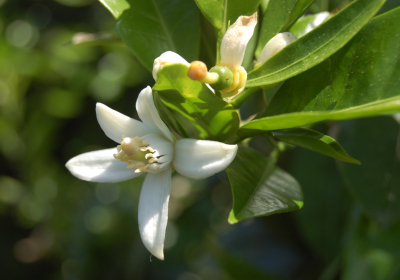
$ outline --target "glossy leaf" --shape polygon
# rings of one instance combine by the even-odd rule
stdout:
[[[315,1],[316,0],[297,0],[295,4],[290,13],[289,17],[286,22],[284,26],[282,27],[281,32],[283,32],[288,31],[307,10]]]
[[[303,204],[303,197],[300,185],[297,182],[291,175],[275,166],[276,159],[273,157],[267,158],[251,148],[239,147],[236,158],[226,170],[230,181],[233,195],[233,207],[228,220],[231,224],[242,220],[251,218],[296,210],[301,208]]]
[[[259,4],[261,0],[249,0],[245,1],[241,0],[195,0],[196,4],[203,14],[213,25],[216,29],[222,29],[224,33],[227,29],[228,21],[233,24],[239,16],[244,15],[248,16],[252,14],[256,11]]]
[[[363,164],[356,167],[352,165],[338,163],[344,179],[351,192],[366,213],[385,227],[396,222],[400,222],[400,204],[398,200],[400,196],[400,161],[396,154],[396,147],[398,143],[399,124],[391,117],[381,117],[361,120],[353,120],[339,123],[339,133],[338,138],[344,147],[355,156],[360,159]]]
[[[247,87],[252,87],[273,84],[297,75],[307,70],[320,63],[337,51],[354,36],[369,20],[380,8],[385,0],[357,0],[321,25],[307,34],[294,41],[255,70],[251,71],[248,75]]]
[[[279,32],[285,24],[291,11],[296,4],[296,0],[287,0],[285,1],[269,1],[266,8],[263,12],[263,19],[261,23],[261,28],[257,46],[256,51],[256,55],[258,58],[258,55],[271,38],[278,34]]]
[[[298,38],[304,35],[312,30],[327,20],[330,15],[328,12],[321,12],[323,13],[319,13],[303,17],[299,20],[288,30]]]
[[[309,149],[316,152],[323,154],[327,156],[347,162],[354,163],[360,165],[359,161],[349,156],[336,140],[329,136],[310,129],[302,128],[294,128],[290,129],[275,131],[272,132],[272,135],[280,140],[290,144],[298,146]]]
[[[158,91],[158,96],[162,102],[169,110],[174,117],[185,129],[191,137],[199,139],[205,139],[221,141],[225,141],[235,135],[239,125],[239,120],[236,111],[229,105],[217,97],[209,90],[205,84],[192,80],[187,77],[188,66],[181,64],[174,64],[163,67],[158,73],[157,81],[153,89]]]
[[[165,1],[159,0],[148,1],[146,0],[137,0],[121,1],[107,1],[109,10],[115,7],[117,3],[128,3],[129,8],[124,7],[122,14],[119,9],[113,14],[119,14],[118,18],[117,29],[124,42],[131,48],[138,59],[147,69],[151,71],[154,59],[166,51],[173,51],[178,53],[188,61],[192,61],[198,59],[200,39],[200,27],[198,10],[192,1],[180,0]],[[120,8],[120,4],[116,7]]]
[[[124,11],[130,8],[129,0],[99,0],[111,13],[114,17],[117,21]]]
[[[253,120],[239,129],[243,134],[288,128],[300,126],[325,120],[339,120],[364,117],[395,112],[400,110],[400,93],[397,88],[400,83],[400,27],[399,23],[400,15],[400,9],[397,9],[374,19],[342,50],[329,59],[306,72],[287,81],[276,94],[270,105],[265,112],[259,115],[259,119]]]

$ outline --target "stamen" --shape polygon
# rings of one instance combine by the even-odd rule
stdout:
[[[148,163],[151,164],[157,161],[157,158],[150,158],[152,159],[148,160]]]
[[[143,167],[146,165],[142,162],[136,162],[134,163],[130,163],[127,165],[127,169],[130,169]]]
[[[147,164],[143,169],[143,171],[149,171],[150,167],[150,164]]]
[[[153,158],[154,157],[153,154],[149,153],[145,155],[145,159]]]

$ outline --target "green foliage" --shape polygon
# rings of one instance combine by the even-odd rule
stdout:
[[[276,159],[273,155],[268,158],[266,158],[256,151],[249,148],[239,147],[238,153],[235,159],[232,163],[226,170],[230,179],[233,197],[233,208],[229,216],[229,223],[236,223],[242,220],[251,218],[296,210],[301,208],[303,204],[303,195],[300,186],[294,178],[286,172],[275,166]]]
[[[112,16],[94,0],[0,1],[0,217],[1,279],[225,279],[295,279],[396,280],[400,278],[400,229],[399,124],[389,115],[400,112],[400,12],[398,0],[246,0],[198,0],[192,1],[98,0],[108,9]],[[96,123],[95,102],[102,102],[125,115],[138,117],[133,111],[138,92],[148,85],[152,86],[155,104],[162,118],[176,137],[204,139],[239,145],[238,155],[225,172],[204,180],[194,181],[177,174],[173,174],[165,248],[165,261],[152,260],[141,241],[137,225],[137,205],[144,176],[123,183],[98,184],[76,180],[64,167],[67,160],[81,153],[115,146]],[[156,83],[151,76],[153,60],[165,51],[175,51],[189,62],[201,58],[210,69],[219,61],[221,40],[228,27],[241,15],[250,15],[258,11],[258,23],[246,50],[242,66],[247,70],[252,70],[254,60],[270,39],[278,33],[289,30],[300,37],[248,75],[247,89],[231,99],[223,99],[206,85],[187,77],[188,66],[181,64],[164,64]],[[307,25],[322,11],[329,11],[333,17],[304,35]]]
[[[307,70],[320,63],[337,51],[355,35],[370,19],[380,8],[385,0],[357,0],[341,11],[323,24],[307,34],[293,42],[258,68],[250,72],[248,75],[247,87],[252,87],[273,84],[297,75]]]
[[[196,60],[199,54],[200,28],[198,11],[195,5],[190,1],[181,0],[169,1],[149,1],[145,0],[135,1],[127,1],[123,0],[111,1],[101,1],[112,13],[118,20],[117,29],[122,39],[133,51],[135,55],[144,66],[150,71],[152,68],[154,59],[166,51],[173,51],[178,53],[186,59],[190,61]]]
[[[159,92],[157,96],[169,110],[168,116],[164,115],[166,123],[176,122],[180,128],[176,129],[178,127],[174,125],[175,131],[185,137],[190,136],[197,139],[205,139],[221,141],[226,141],[234,136],[239,126],[239,122],[238,115],[232,107],[220,99],[204,84],[197,81],[194,81],[187,77],[188,66],[181,64],[172,64],[164,67],[158,74],[157,81],[153,89]]]
[[[359,161],[349,156],[336,140],[329,136],[318,132],[313,130],[302,128],[293,128],[295,129],[290,129],[275,131],[272,132],[272,135],[280,140],[290,144],[298,146],[309,149],[334,158],[347,162],[358,164],[360,164]]]
[[[400,13],[400,9],[396,9],[373,20],[342,50],[321,64],[289,80],[279,89],[267,110],[259,116],[259,118],[241,127],[241,132],[246,133],[253,131],[273,130],[296,127],[325,120],[341,120],[351,118],[357,118],[395,112],[400,109],[399,100],[399,93],[394,86],[398,81],[398,74],[400,70],[399,58],[396,54],[397,47],[400,43],[400,36],[396,36],[400,30],[397,24]]]
[[[389,226],[396,222],[400,221],[400,204],[396,202],[400,194],[400,175],[398,171],[400,167],[400,161],[396,154],[396,150],[398,143],[399,124],[390,117],[380,117],[380,118],[356,120],[344,122],[340,127],[339,133],[339,137],[344,147],[357,157],[363,163],[359,168],[354,168],[347,164],[339,164],[340,170],[351,192],[356,198],[365,213],[371,216],[379,223],[384,226]]]

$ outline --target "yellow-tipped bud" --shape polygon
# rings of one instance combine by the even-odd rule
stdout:
[[[202,80],[207,76],[208,71],[207,67],[204,62],[198,61],[193,61],[190,65],[188,72],[188,74],[187,74],[190,79],[195,80],[201,81]]]
[[[199,81],[203,83],[212,84],[213,84],[217,83],[219,79],[219,75],[216,73],[212,73],[208,72],[207,66],[202,62],[200,61],[193,61],[190,65],[189,69],[187,74],[190,79]]]

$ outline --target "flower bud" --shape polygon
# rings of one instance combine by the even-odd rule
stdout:
[[[200,81],[204,79],[207,75],[207,67],[203,62],[199,61],[193,61],[190,65],[189,69],[187,74],[190,79]]]
[[[157,74],[165,65],[174,64],[180,64],[189,65],[189,63],[183,58],[179,55],[171,51],[166,51],[168,52],[165,52],[160,56],[154,60],[153,69],[152,73],[153,75],[154,80],[157,81]]]
[[[292,42],[297,39],[292,33],[288,32],[284,32],[278,34],[271,39],[265,46],[261,52],[255,65],[255,69],[259,67],[266,61],[285,47]]]
[[[211,74],[212,73],[217,73],[219,77],[218,81],[216,83],[212,84],[211,85],[212,88],[216,90],[222,90],[231,87],[233,83],[233,75],[232,71],[228,68],[223,66],[219,66],[217,65],[210,69]]]

